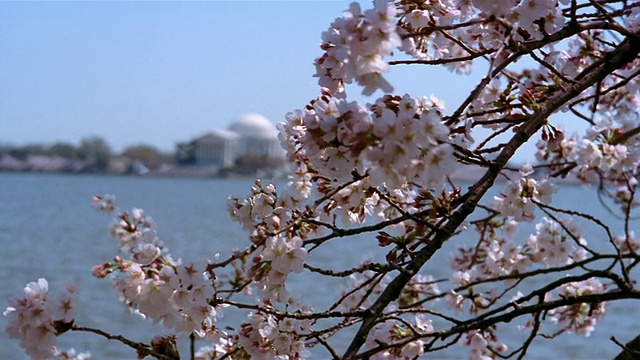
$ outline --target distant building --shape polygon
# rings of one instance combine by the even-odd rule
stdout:
[[[234,165],[236,157],[236,150],[238,135],[234,132],[226,130],[216,129],[209,133],[194,140],[195,161],[197,165],[212,165],[221,168],[226,168]]]
[[[255,169],[276,167],[284,162],[284,151],[281,147],[278,137],[278,132],[275,127],[268,119],[261,115],[253,113],[248,113],[241,116],[229,126],[228,130],[216,129],[192,141],[195,164],[201,166],[213,166],[220,169],[233,168],[243,171],[250,171]]]
[[[239,140],[237,146],[237,158],[278,158],[283,156],[283,152],[278,139],[278,132],[273,124],[266,118],[258,114],[252,113],[241,115],[234,123],[230,125],[229,129],[239,135]]]

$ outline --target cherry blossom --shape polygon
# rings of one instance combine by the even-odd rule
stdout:
[[[552,311],[551,314],[553,321],[568,331],[588,337],[594,329],[598,319],[605,315],[605,303],[600,302],[598,303],[581,303],[570,306],[566,306]],[[580,282],[572,282],[567,284],[562,287],[559,295],[564,297],[588,294],[596,294],[602,292],[607,288],[595,278]]]
[[[24,288],[23,293],[9,300],[9,307],[2,313],[7,319],[6,331],[10,337],[20,340],[20,344],[31,357],[36,359],[53,357],[55,350],[54,346],[56,337],[69,324],[74,321],[77,301],[77,287],[69,284],[62,293],[57,297],[50,296],[47,279],[41,278],[36,282],[31,282]]]
[[[172,258],[153,221],[140,208],[120,212],[113,196],[95,196],[93,207],[115,218],[110,230],[118,254],[90,269],[95,278],[110,279],[126,308],[172,333],[153,337],[149,344],[121,341],[143,355],[177,357],[179,336],[184,334],[205,344],[193,357],[197,359],[242,358],[273,359],[333,358],[412,359],[457,346],[466,346],[470,359],[524,357],[550,322],[562,332],[589,336],[605,313],[607,301],[638,297],[634,268],[638,262],[640,244],[631,225],[639,204],[636,196],[640,151],[638,108],[640,104],[639,8],[634,2],[577,3],[566,0],[468,0],[396,1],[376,0],[366,6],[354,3],[321,34],[319,55],[315,60],[315,74],[321,87],[316,98],[285,115],[278,127],[280,143],[291,166],[286,181],[270,183],[257,179],[246,196],[230,195],[227,205],[229,215],[247,234],[228,255],[195,261]],[[77,287],[69,286],[51,297],[46,280],[40,278],[8,303],[6,331],[34,358],[87,358],[83,355],[55,350],[55,337],[66,331],[90,331],[75,325]],[[464,90],[461,103],[446,106],[436,95],[395,94],[387,75],[395,65],[441,66],[458,75],[481,71],[478,82]],[[561,207],[553,202],[568,181],[577,181],[597,195],[603,210],[613,215],[610,225],[576,203]],[[320,277],[331,301],[310,307],[294,282]],[[330,268],[319,263],[327,246],[358,255],[371,249],[372,256],[348,256]],[[514,154],[527,142],[536,144],[535,163],[514,165]],[[247,315],[246,320],[224,327],[218,323],[223,307]],[[504,330],[518,329],[529,336],[523,344],[511,344],[500,337]],[[367,98],[360,102],[347,99],[346,85],[359,85]],[[453,251],[448,270],[436,261],[447,257],[445,248]],[[574,123],[585,123],[586,131],[573,131]],[[593,249],[593,243],[606,244],[607,250]],[[470,169],[469,180],[456,176]]]

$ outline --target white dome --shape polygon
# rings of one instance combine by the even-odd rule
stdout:
[[[220,129],[212,129],[211,134],[219,138],[224,139],[233,140],[237,138],[238,134],[235,132],[230,130]]]
[[[229,130],[238,133],[241,137],[264,139],[277,139],[278,135],[278,132],[273,123],[272,123],[265,117],[256,113],[248,113],[242,115],[234,122],[230,125]]]

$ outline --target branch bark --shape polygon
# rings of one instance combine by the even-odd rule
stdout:
[[[623,351],[614,358],[614,360],[634,360],[640,358],[640,334],[637,337],[630,341],[625,344]]]

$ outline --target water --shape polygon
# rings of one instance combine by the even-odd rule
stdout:
[[[0,308],[4,309],[8,298],[39,277],[46,277],[52,290],[70,281],[78,283],[81,289],[80,311],[77,317],[77,324],[95,327],[139,341],[148,342],[151,337],[163,330],[124,311],[108,279],[98,280],[92,277],[89,270],[93,265],[110,260],[116,253],[115,242],[108,237],[107,229],[111,219],[90,209],[90,199],[94,194],[115,193],[121,208],[141,207],[156,220],[160,237],[175,258],[213,257],[216,252],[227,256],[234,247],[242,248],[248,244],[247,236],[236,223],[231,222],[226,211],[226,199],[229,194],[246,195],[252,183],[250,179],[186,179],[131,177],[106,177],[0,173],[0,287]],[[613,358],[620,350],[608,339],[613,335],[624,343],[640,333],[638,318],[639,302],[626,301],[608,305],[606,318],[598,324],[590,338],[566,334],[555,340],[535,340],[527,358]],[[311,257],[313,265],[341,269],[349,268],[368,256],[378,256],[382,254],[370,239],[363,237],[356,239],[338,239],[326,250]],[[71,333],[62,335],[58,340],[59,347],[91,352],[94,359],[136,359],[135,352],[119,343],[105,340],[95,335]],[[336,292],[344,283],[324,283],[313,280],[293,279],[290,286],[303,294],[303,300],[319,306],[333,300]],[[595,195],[579,187],[569,186],[555,197],[555,204],[577,207],[582,204],[596,204],[585,208],[606,222],[614,220],[597,205]],[[457,244],[451,243],[441,250],[442,255],[426,265],[425,271],[437,278],[448,276],[448,254]],[[17,342],[0,331],[0,359],[15,360],[27,358]],[[591,245],[604,250],[608,247],[598,228],[589,225],[586,233]],[[526,336],[516,330],[515,321],[503,334],[503,340],[516,342]],[[226,311],[222,323],[239,324],[247,314]],[[467,358],[467,349],[456,347],[441,355],[450,358]],[[336,342],[340,351],[348,339],[344,338]],[[314,353],[314,358],[327,358],[326,353]],[[615,233],[622,229],[619,223],[614,229]],[[531,228],[522,228],[521,233],[527,233]],[[3,318],[0,322],[3,329],[6,324]]]

